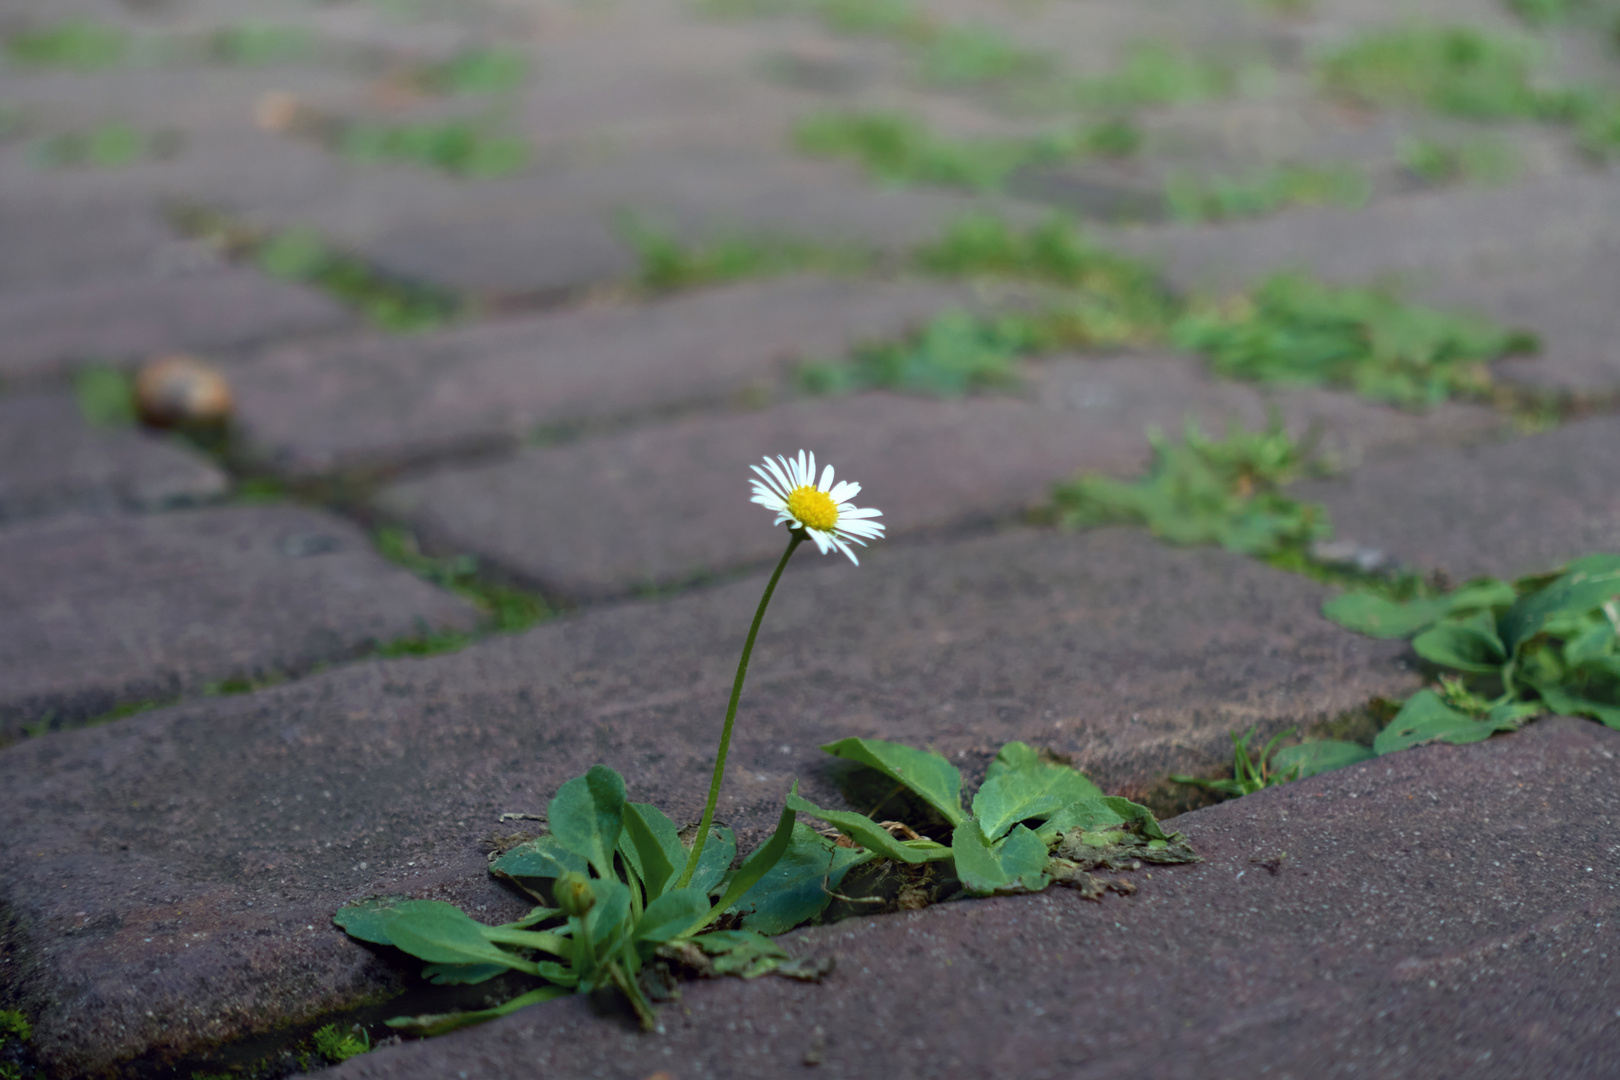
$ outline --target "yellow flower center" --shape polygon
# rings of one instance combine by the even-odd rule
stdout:
[[[804,526],[822,531],[832,531],[838,520],[838,508],[828,494],[810,486],[800,486],[792,491],[787,498],[788,511]]]

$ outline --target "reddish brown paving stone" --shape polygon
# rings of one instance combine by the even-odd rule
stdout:
[[[204,273],[173,277],[135,277],[98,280],[79,285],[9,294],[0,300],[0,376],[22,378],[95,362],[125,363],[172,351],[235,349],[279,336],[294,336],[349,327],[356,321],[353,314],[329,298],[303,285],[274,280],[248,268],[215,266]]]
[[[1056,361],[1033,367],[1025,394],[946,400],[878,394],[800,402],[727,417],[696,417],[561,446],[529,448],[499,463],[446,468],[385,488],[374,504],[385,514],[407,521],[435,546],[477,554],[548,588],[573,596],[606,596],[645,586],[664,586],[772,559],[781,548],[776,529],[742,494],[761,455],[809,449],[864,487],[857,504],[881,508],[889,534],[986,523],[1047,501],[1051,484],[1083,470],[1129,475],[1142,469],[1150,455],[1144,428],[1155,426],[1179,436],[1185,419],[1196,420],[1206,432],[1224,432],[1228,420],[1258,427],[1266,421],[1266,398],[1249,387],[1209,380],[1189,361],[1169,357],[1128,356],[1098,361]],[[1313,427],[1344,458],[1353,460],[1394,443],[1482,434],[1499,424],[1488,410],[1452,406],[1421,418],[1320,391],[1281,395],[1276,402],[1299,434]]]
[[[234,374],[241,432],[255,451],[275,467],[297,474],[397,462],[458,450],[514,445],[542,425],[588,423],[719,400],[777,378],[795,357],[838,354],[859,339],[892,336],[963,297],[962,291],[948,287],[794,278],[701,292],[646,304],[602,306],[494,322],[406,338],[374,335],[332,345],[298,346],[274,351]]]
[[[1620,818],[1620,734],[1583,720],[1549,718],[1515,735],[1465,747],[1432,745],[1178,817],[1204,862],[1132,874],[1138,893],[1090,904],[1067,891],[953,904],[797,932],[786,941],[797,954],[837,956],[838,967],[822,986],[767,979],[696,984],[663,1013],[666,1033],[641,1036],[621,1017],[597,1017],[580,998],[538,1006],[480,1028],[375,1051],[324,1074],[336,1080],[505,1077],[525,1072],[640,1080],[660,1070],[687,1080],[806,1074],[845,1078],[1141,1078],[1175,1080],[1223,1076],[1433,1078],[1610,1077],[1620,1031],[1614,970],[1620,954],[1620,873],[1613,849]]]
[[[1425,570],[1441,569],[1458,582],[1483,574],[1508,578],[1552,569],[1579,555],[1620,551],[1620,486],[1612,463],[1620,449],[1620,418],[1604,417],[1576,422],[1550,432],[1463,447],[1432,446],[1389,457],[1339,478],[1295,485],[1294,496],[1326,504],[1339,537],[1363,546],[1379,548],[1396,561]]]
[[[73,397],[61,394],[31,394],[0,397],[0,524],[70,509],[161,509],[219,498],[229,486],[225,474],[210,461],[156,434],[132,428],[96,429],[83,422]]]
[[[373,644],[442,629],[472,629],[479,619],[475,608],[381,559],[355,526],[324,513],[293,507],[244,507],[180,511],[157,515],[65,515],[11,525],[0,532],[0,736],[11,737],[40,720],[70,723],[126,702],[168,697],[231,678],[302,672],[318,662],[348,658]]]
[[[682,820],[697,816],[738,648],[763,581],[761,576],[661,603],[602,608],[436,659],[363,663],[250,695],[218,698],[0,749],[0,815],[16,824],[0,833],[0,901],[15,919],[7,993],[35,1018],[35,1047],[58,1074],[86,1073],[141,1054],[188,1053],[214,1042],[304,1023],[396,991],[399,969],[347,940],[326,921],[341,904],[380,891],[445,896],[498,915],[521,907],[487,880],[483,838],[523,828],[498,815],[541,810],[558,784],[599,761],[621,770],[633,792]],[[1165,549],[1134,530],[1082,534],[1020,531],[954,543],[890,545],[859,566],[813,556],[788,571],[756,648],[720,814],[751,842],[774,820],[792,776],[814,800],[842,801],[818,744],[851,734],[905,740],[962,759],[1018,737],[1068,753],[1111,790],[1228,757],[1227,730],[1256,723],[1267,731],[1335,715],[1374,696],[1407,694],[1416,681],[1399,661],[1403,646],[1352,636],[1319,617],[1323,587],[1213,549]]]

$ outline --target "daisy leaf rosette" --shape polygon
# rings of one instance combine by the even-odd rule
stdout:
[[[796,457],[764,457],[764,466],[751,466],[759,478],[751,481],[754,493],[752,501],[777,513],[775,524],[787,523],[794,530],[802,530],[823,555],[836,548],[858,566],[858,559],[850,544],[866,546],[866,540],[882,538],[885,526],[873,519],[881,516],[881,510],[855,507],[850,501],[861,491],[860,485],[846,480],[835,483],[835,469],[830,463],[825,466],[818,481],[815,455],[801,449]]]

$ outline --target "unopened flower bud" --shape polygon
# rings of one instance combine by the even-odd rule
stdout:
[[[557,905],[566,916],[573,917],[583,917],[591,910],[595,901],[594,891],[590,881],[585,875],[577,872],[568,872],[556,879],[553,889]]]

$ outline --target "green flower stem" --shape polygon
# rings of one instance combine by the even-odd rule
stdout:
[[[801,529],[791,531],[788,545],[764,591],[743,648],[726,714],[705,809],[691,852],[675,888],[686,888],[693,877],[711,828],[723,779],[735,719],[752,651],[767,608],[779,580],[789,560],[806,537]]]

